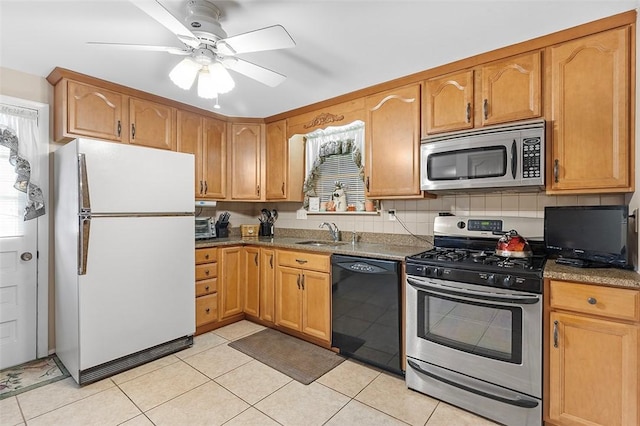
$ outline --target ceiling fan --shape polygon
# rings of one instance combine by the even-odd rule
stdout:
[[[198,96],[208,99],[218,98],[218,94],[226,93],[233,89],[235,84],[227,68],[274,88],[285,80],[285,75],[236,57],[237,54],[295,47],[295,43],[283,26],[275,25],[229,37],[219,23],[221,14],[220,9],[208,0],[189,0],[186,5],[186,15],[183,22],[170,13],[158,0],[129,0],[136,6],[176,35],[183,47],[160,46],[99,42],[88,42],[91,44],[132,50],[163,51],[171,54],[186,56],[169,73],[170,79],[179,87],[185,90],[190,90],[197,76],[198,82]]]

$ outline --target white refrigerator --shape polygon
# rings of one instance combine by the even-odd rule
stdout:
[[[195,254],[193,181],[194,177],[194,155],[87,139],[75,139],[54,152],[55,288],[56,354],[78,384],[90,383],[182,349],[192,345],[195,328]]]

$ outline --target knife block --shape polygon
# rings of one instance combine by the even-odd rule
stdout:
[[[225,238],[229,236],[228,222],[221,225],[218,221],[215,225],[216,233],[217,237],[220,238]]]

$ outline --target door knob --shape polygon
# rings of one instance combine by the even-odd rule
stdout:
[[[21,254],[20,258],[24,261],[29,261],[33,258],[32,253],[28,252],[25,252]]]

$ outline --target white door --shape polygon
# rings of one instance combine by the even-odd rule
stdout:
[[[23,217],[26,195],[12,187],[16,177],[13,166],[8,163],[9,149],[0,146],[0,369],[16,365],[36,358],[37,302],[37,220],[24,221]]]

